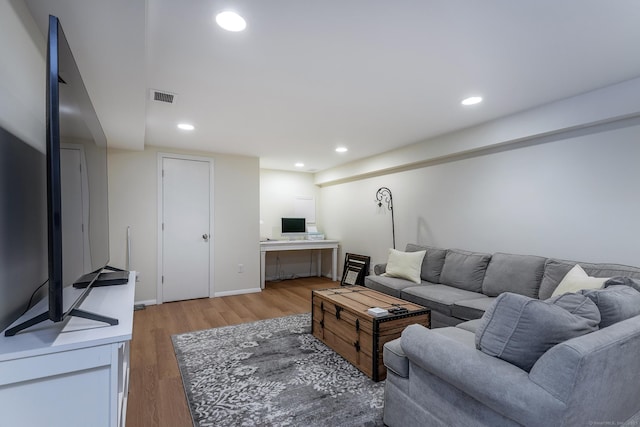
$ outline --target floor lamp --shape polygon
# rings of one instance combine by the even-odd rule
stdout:
[[[393,209],[393,205],[392,194],[390,189],[386,187],[382,187],[377,190],[376,195],[376,202],[379,208],[383,206],[383,202],[386,203],[387,207],[391,212],[392,224],[393,248],[396,249],[395,238],[395,226]]]

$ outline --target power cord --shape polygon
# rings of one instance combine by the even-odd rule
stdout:
[[[49,279],[47,278],[44,282],[35,289],[31,295],[27,306],[23,313],[22,312],[21,316],[25,314],[31,307],[32,302],[34,297],[43,286],[48,283]]]

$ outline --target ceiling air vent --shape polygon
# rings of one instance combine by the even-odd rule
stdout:
[[[151,100],[166,103],[171,104],[175,103],[177,95],[176,94],[164,91],[154,90],[152,88],[151,93]]]

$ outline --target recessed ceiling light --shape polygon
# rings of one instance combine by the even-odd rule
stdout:
[[[334,150],[339,153],[343,153],[348,151],[348,148],[346,147],[338,147]]]
[[[189,131],[194,130],[194,126],[190,124],[186,123],[181,123],[177,125],[178,128],[182,130],[186,130]]]
[[[228,31],[236,32],[243,31],[246,27],[246,21],[241,16],[234,12],[230,11],[223,11],[225,12],[218,13],[215,18],[216,23],[222,28]]]
[[[295,163],[295,167],[300,168],[304,167],[304,163],[300,162],[296,162],[298,163]]]
[[[474,97],[469,97],[461,101],[461,104],[467,106],[477,104],[483,101],[482,97],[476,96],[472,96]]]

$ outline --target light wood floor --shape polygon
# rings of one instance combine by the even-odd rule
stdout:
[[[187,405],[184,391],[171,340],[171,335],[187,332],[307,312],[311,311],[311,290],[338,286],[340,282],[333,282],[329,279],[312,277],[273,283],[269,282],[261,293],[256,293],[233,296],[168,303],[149,307],[134,313],[133,336],[131,344],[131,359],[130,382],[126,423],[128,427],[166,426],[171,427],[191,426],[192,422]]]

